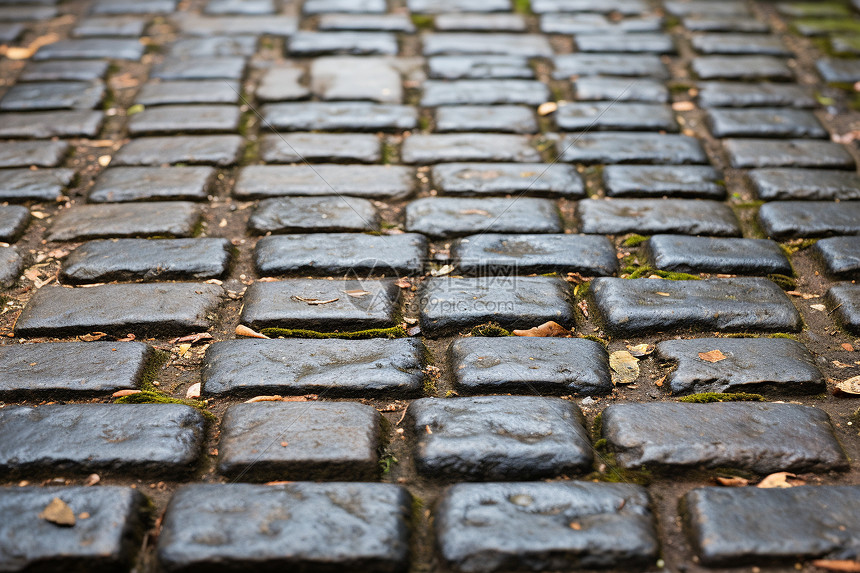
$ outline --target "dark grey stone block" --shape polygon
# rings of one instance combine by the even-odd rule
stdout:
[[[313,60],[310,67],[311,90],[323,100],[337,100],[356,101],[363,100],[393,104],[401,103],[403,98],[402,74],[407,76],[410,65],[406,59],[400,60],[389,58],[342,56],[338,57],[323,57]],[[416,70],[421,66],[420,62],[413,62],[412,67]]]
[[[194,468],[204,441],[204,417],[197,409],[182,404],[50,404],[37,407],[9,406],[0,411],[0,467],[6,476],[33,476],[42,474],[57,475],[60,471],[75,474],[99,473],[116,475],[172,477],[190,473]]]
[[[160,284],[115,284],[95,286],[88,288],[42,287],[30,300],[16,323],[15,334],[22,337],[78,335],[96,331],[125,335],[130,332],[142,335],[174,335],[209,329],[212,324],[211,313],[218,306],[221,288],[211,284],[185,283],[164,283]]]
[[[247,289],[244,298],[244,306],[240,318],[241,322],[255,329],[275,327],[316,330],[320,332],[351,331],[390,327],[395,325],[399,312],[400,289],[390,280],[362,280],[332,281],[321,279],[289,279],[275,282],[256,282]],[[366,291],[368,295],[350,296],[346,291]],[[323,304],[310,304],[304,298],[313,301],[333,301]]]
[[[29,200],[42,201],[55,201],[61,196],[63,189],[71,183],[75,174],[74,170],[57,168],[33,170],[27,169],[5,169],[0,172],[0,199],[7,201],[25,201]]]
[[[596,76],[588,76],[575,79],[573,83],[576,101],[600,101],[664,103],[669,100],[669,91],[662,82],[645,78],[640,78],[634,81],[627,79]]]
[[[840,18],[846,16],[851,16],[851,10],[849,6],[835,3],[827,2],[805,3],[807,2],[781,2],[776,5],[777,12],[783,15],[799,18]]]
[[[238,107],[230,105],[172,105],[168,106],[150,107],[139,113],[135,114],[129,119],[128,126],[129,133],[134,136],[186,133],[205,133],[234,132],[238,131],[240,119],[240,111]]]
[[[819,240],[813,247],[813,252],[823,260],[827,272],[834,277],[842,279],[853,279],[860,278],[860,237],[836,237]]]
[[[421,105],[427,107],[450,105],[507,104],[521,104],[536,106],[551,99],[549,88],[544,83],[534,80],[510,79],[465,79],[452,81],[430,80],[424,83]]]
[[[5,5],[0,7],[0,20],[5,22],[22,21],[26,21],[49,20],[56,17],[58,12],[56,8],[51,6]]]
[[[835,314],[835,319],[847,330],[853,333],[860,333],[860,285],[845,283],[840,283],[830,287],[825,298],[831,312]]]
[[[100,103],[104,95],[104,85],[100,82],[96,83],[88,82],[41,82],[39,83],[18,83],[9,88],[0,101],[0,110],[9,111],[29,111],[59,109],[92,109]]]
[[[556,144],[561,161],[581,163],[602,163],[606,164],[623,163],[686,164],[708,163],[707,157],[698,139],[684,135],[670,134],[646,133],[607,132],[605,133],[585,133],[565,136]]]
[[[684,394],[710,392],[769,392],[778,395],[819,393],[825,390],[825,379],[815,364],[815,359],[803,344],[794,340],[779,338],[702,338],[686,340],[670,340],[657,343],[657,356],[660,360],[675,363],[677,367],[669,374],[667,382],[673,394]],[[719,350],[726,358],[717,362],[709,362],[701,359],[698,354]]]
[[[510,396],[489,396],[469,398],[425,398],[414,401],[407,409],[407,421],[415,435],[414,451],[416,468],[420,475],[430,478],[463,481],[511,480],[531,480],[579,473],[590,468],[593,458],[590,440],[583,426],[584,416],[574,403],[555,398]]]
[[[294,64],[288,63],[282,65],[274,65],[266,70],[261,77],[255,95],[259,102],[288,101],[307,99],[310,95],[310,89],[301,82],[305,73],[304,69]],[[318,60],[314,60],[313,66]]]
[[[188,202],[160,202],[156,203],[83,205],[65,211],[56,218],[47,235],[49,241],[70,241],[103,238],[122,238],[156,236],[190,237],[200,217],[200,212],[195,204]]]
[[[532,146],[529,138],[522,135],[478,133],[466,133],[464,134],[416,134],[405,139],[401,148],[401,158],[404,163],[426,164],[455,161],[538,162],[542,159],[540,153]]]
[[[144,52],[144,46],[138,39],[98,38],[87,38],[85,39],[72,39],[62,40],[40,47],[33,57],[34,61],[47,60],[105,59],[130,60],[136,61],[140,60]]]
[[[386,200],[399,200],[407,198],[413,193],[415,184],[415,170],[406,166],[378,165],[316,165],[312,167],[305,165],[294,166],[249,166],[242,169],[234,187],[234,196],[243,199],[249,199],[295,195],[300,196],[319,196],[336,194]]]
[[[300,31],[292,35],[288,41],[288,51],[292,56],[301,57],[306,57],[330,54],[368,55],[396,55],[398,51],[397,37],[393,33],[385,32],[322,32]]]
[[[603,181],[607,196],[612,197],[661,197],[666,196],[723,200],[726,194],[725,187],[719,183],[720,174],[710,166],[664,166],[610,165],[603,169]]]
[[[410,233],[382,236],[352,233],[320,233],[316,234],[298,234],[264,237],[258,241],[254,253],[254,262],[259,273],[263,276],[293,275],[342,276],[400,276],[421,274],[427,255],[427,242],[423,235]]]
[[[31,61],[27,64],[18,77],[18,81],[91,81],[103,78],[107,71],[109,63],[107,60],[64,60],[60,61]]]
[[[89,487],[25,487],[8,487],[0,489],[0,511],[5,516],[0,530],[0,567],[8,571],[41,570],[89,571],[94,573],[127,570],[131,567],[145,527],[146,498],[136,489],[114,486],[102,486],[97,488]],[[38,516],[55,497],[64,501],[76,515],[88,514],[86,519],[77,518],[74,527],[60,527]]]
[[[551,320],[567,327],[572,327],[574,322],[571,293],[567,282],[558,277],[533,277],[431,278],[424,282],[419,292],[420,318],[421,329],[424,335],[432,338],[468,330],[472,327],[492,321],[507,329],[527,329]]]
[[[183,33],[190,36],[237,36],[256,35],[289,36],[295,33],[298,27],[297,19],[293,16],[287,15],[251,15],[207,16],[194,14],[187,12],[181,12],[172,15],[171,20],[179,29]]]
[[[525,163],[446,163],[434,165],[431,170],[434,184],[445,194],[465,196],[470,195],[476,196],[509,194],[574,198],[585,197],[584,185],[576,170],[571,166],[561,164]]]
[[[655,79],[668,79],[669,71],[657,55],[651,54],[593,54],[575,53],[558,55],[553,58],[555,69],[553,73],[553,79],[569,79],[573,76],[596,76],[600,75],[628,77],[649,77]]]
[[[850,202],[802,201],[768,202],[760,208],[758,216],[759,221],[767,235],[776,239],[803,237],[821,237],[835,235],[860,235],[860,203]]]
[[[812,112],[804,110],[777,108],[761,108],[759,109],[710,109],[707,113],[707,124],[713,135],[718,138],[727,137],[797,137],[826,138],[829,134]]]
[[[435,131],[440,132],[506,132],[524,134],[534,133],[538,132],[538,124],[533,110],[529,107],[517,105],[456,105],[438,108],[435,114],[436,118]]]
[[[379,230],[379,214],[370,200],[349,197],[337,196],[335,197],[288,197],[262,200],[251,216],[248,224],[251,231],[258,234],[271,233],[335,232],[358,232]]]
[[[665,131],[676,132],[680,129],[670,107],[662,104],[607,102],[579,103],[569,103],[560,106],[554,117],[559,128],[564,131],[594,131],[603,130],[642,131]]]
[[[232,484],[197,484],[180,487],[169,503],[157,551],[159,563],[169,573],[198,570],[213,571],[252,567],[260,570],[361,571],[372,573],[391,573],[407,569],[409,548],[408,541],[412,499],[406,490],[393,484],[349,483],[294,483],[275,486]]]
[[[30,212],[26,207],[20,206],[0,206],[0,241],[10,243],[15,241],[23,232],[30,220]]]
[[[679,17],[694,14],[699,14],[731,16],[753,16],[747,5],[741,2],[735,1],[731,1],[715,3],[708,0],[667,0],[665,4],[666,11],[671,14]]]
[[[433,237],[446,238],[485,232],[508,233],[562,233],[563,227],[555,203],[546,199],[524,198],[517,199],[499,198],[441,198],[429,197],[416,200],[406,206],[406,229],[412,232],[417,232]]]
[[[221,36],[181,38],[170,45],[167,50],[168,56],[175,58],[184,58],[238,56],[251,57],[255,52],[258,38],[254,35],[246,36]]]
[[[123,146],[113,158],[112,164],[116,166],[157,165],[182,163],[193,165],[211,165],[222,167],[233,165],[239,161],[243,143],[242,137],[237,135],[215,135],[209,136],[200,135],[196,136],[176,136],[148,137],[133,139]]]
[[[198,80],[196,81],[167,81],[149,82],[144,85],[138,93],[135,102],[145,106],[172,104],[240,104],[240,97],[239,86],[237,82],[228,82],[224,80]]]
[[[574,42],[579,52],[590,53],[637,53],[674,54],[676,51],[673,40],[671,35],[659,33],[632,33],[583,34],[577,34],[574,38]]]
[[[530,79],[535,77],[534,71],[530,66],[527,57],[521,56],[491,55],[472,55],[470,56],[436,56],[427,59],[429,77],[452,80],[465,79],[496,79],[515,78]]]
[[[78,37],[100,37],[104,36],[123,37],[138,37],[143,36],[147,23],[145,19],[138,16],[90,16],[80,20],[73,30],[72,35]]]
[[[73,251],[64,261],[61,272],[62,279],[72,284],[139,280],[148,281],[220,278],[226,273],[230,262],[231,245],[227,239],[211,238],[194,239],[129,239],[93,241],[85,243]]]
[[[221,15],[222,14],[237,14],[250,15],[271,14],[275,14],[275,5],[273,0],[209,0],[204,11],[207,14]]]
[[[264,402],[228,406],[221,425],[217,471],[235,481],[294,480],[341,480],[372,481],[380,474],[379,457],[381,416],[373,406],[347,402],[313,403],[296,403]]]
[[[791,276],[793,272],[791,264],[776,241],[759,239],[698,237],[670,235],[653,235],[646,244],[647,256],[656,268],[669,271],[691,273],[717,273],[758,275],[779,274]]]
[[[458,392],[476,394],[513,392],[526,394],[541,393],[589,395],[603,395],[612,390],[607,354],[601,344],[590,340],[571,338],[535,338],[510,336],[498,338],[469,337],[455,340],[449,349],[449,363],[454,376],[454,386]]]
[[[472,12],[483,13],[512,11],[512,6],[510,0],[407,0],[407,6],[411,12],[420,13],[453,13]]]
[[[4,22],[0,24],[0,41],[7,43],[11,43],[18,39],[25,28],[25,24],[21,23]]]
[[[176,9],[177,0],[96,0],[92,5],[90,9],[90,13],[95,14],[166,14],[172,12]]]
[[[664,19],[660,16],[649,13],[621,19],[610,19],[606,14],[575,12],[573,13],[552,13],[540,15],[540,28],[542,32],[549,34],[611,34],[616,35],[626,33],[657,32],[661,30]]]
[[[748,176],[759,198],[766,201],[779,200],[855,200],[860,199],[860,178],[855,171],[841,171],[817,169],[756,169],[748,172]]]
[[[0,247],[0,286],[12,286],[18,279],[23,267],[23,262],[14,247]]]
[[[435,526],[442,559],[457,570],[470,573],[491,573],[513,570],[566,570],[605,567],[626,569],[646,567],[655,562],[660,548],[646,490],[638,485],[560,481],[548,483],[523,483],[457,484],[447,490],[436,513]]]
[[[742,234],[738,221],[731,208],[720,202],[707,200],[663,199],[588,199],[577,203],[577,215],[580,221],[580,231],[584,233],[617,235],[627,233],[654,234],[661,233],[691,235],[738,236]]]
[[[302,395],[312,393],[324,393],[328,397],[414,396],[422,393],[426,350],[418,338],[391,339],[378,339],[364,340],[304,339],[252,340],[232,340],[216,342],[207,351],[202,370],[203,393],[208,396],[235,395],[243,396],[273,393],[284,395]]]
[[[321,15],[318,24],[318,29],[322,31],[377,31],[411,33],[415,33],[415,27],[410,18],[405,14],[365,14],[331,13]]]
[[[693,48],[700,53],[706,54],[791,56],[792,52],[785,46],[779,36],[766,34],[732,33],[709,33],[705,34],[695,34],[690,39]]]
[[[444,32],[458,32],[462,31],[483,32],[526,32],[528,27],[523,14],[499,13],[477,13],[473,14],[455,13],[437,15],[434,20],[435,29]]]
[[[54,167],[59,165],[63,160],[69,149],[69,144],[62,141],[9,141],[0,143],[0,167],[4,168],[15,167],[28,167],[32,165],[40,167]]]
[[[599,4],[595,4],[586,0],[534,0],[531,7],[534,12],[538,14],[550,13],[583,12],[593,12],[609,14],[615,12],[624,15],[637,15],[649,11],[650,7],[644,0],[608,0]]]
[[[848,459],[834,435],[829,416],[819,408],[785,403],[726,402],[705,404],[661,402],[657,403],[642,403],[612,404],[603,411],[602,432],[621,467],[632,468],[643,466],[679,469],[702,467],[731,467],[764,474],[780,471],[797,472],[821,472],[848,468]]]
[[[516,275],[577,272],[585,276],[615,275],[618,264],[614,246],[606,237],[585,235],[562,234],[552,235],[515,235],[483,233],[483,234],[465,237],[452,246],[453,259],[458,272],[465,275],[495,275],[502,273]]]
[[[732,166],[736,168],[793,167],[828,168],[842,168],[853,169],[856,163],[850,153],[841,145],[828,141],[807,140],[799,139],[782,141],[762,139],[727,139],[723,141]]]
[[[376,134],[339,134],[317,133],[286,133],[284,134],[267,134],[262,137],[262,145],[261,158],[267,163],[300,163],[315,161],[373,163],[380,161],[382,144]]]
[[[816,61],[816,66],[820,74],[825,81],[829,83],[852,83],[860,81],[860,60],[850,59],[823,58]]]
[[[290,103],[268,104],[264,106],[262,111],[267,125],[274,129],[286,131],[339,131],[343,130],[362,131],[403,130],[414,129],[417,124],[417,110],[410,106],[372,103],[368,102],[305,102],[301,103]]]
[[[0,137],[7,138],[23,138],[46,139],[57,137],[83,137],[94,138],[98,135],[103,119],[103,113],[98,111],[72,110],[74,111],[58,111],[15,113],[0,113]]]
[[[702,80],[722,79],[737,80],[753,80],[760,79],[783,80],[787,81],[793,79],[793,73],[784,59],[771,56],[703,56],[692,59],[691,68],[695,75]]]
[[[343,13],[360,14],[374,13],[373,14],[385,13],[387,10],[387,5],[385,0],[363,0],[359,2],[355,2],[350,0],[307,0],[303,6],[303,13],[308,14]]]
[[[683,26],[691,31],[712,32],[730,32],[763,33],[770,31],[770,26],[766,23],[749,16],[721,15],[695,14],[691,14],[681,18]]]
[[[787,107],[808,108],[815,107],[816,100],[808,87],[795,84],[757,83],[710,81],[712,82],[698,82],[698,103],[702,108],[721,107]]]
[[[103,172],[97,179],[88,199],[93,203],[122,202],[159,200],[206,200],[209,186],[216,175],[213,167],[197,166],[199,167],[112,167]]]
[[[789,299],[777,285],[764,278],[740,278],[680,281],[656,279],[625,279],[600,277],[593,280],[590,291],[600,318],[605,326],[613,335],[630,336],[675,331],[742,331],[796,332],[800,330],[802,322],[799,314]]]
[[[423,53],[425,57],[441,55],[494,55],[517,56],[530,58],[541,57],[547,58],[553,56],[553,50],[546,36],[535,34],[506,34],[496,33],[492,34],[474,33],[429,33],[423,36]]]

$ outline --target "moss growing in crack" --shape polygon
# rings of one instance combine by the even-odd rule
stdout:
[[[717,393],[710,392],[706,393],[702,393],[689,395],[678,399],[679,402],[692,403],[708,403],[721,402],[744,401],[764,401],[764,397],[760,394],[744,393]]]
[[[513,0],[514,8],[514,12],[521,14],[531,14],[532,12],[530,4],[530,0]]]
[[[161,392],[155,391],[144,390],[138,393],[117,398],[114,403],[121,404],[180,404],[196,408],[209,420],[215,420],[214,414],[207,410],[207,402],[203,401],[173,398]]]
[[[644,467],[638,470],[634,470],[622,468],[617,464],[615,454],[607,452],[602,453],[598,451],[595,461],[602,468],[587,475],[583,479],[590,481],[597,481],[611,483],[631,483],[641,485],[649,485],[653,480],[653,474]]]
[[[431,124],[431,118],[426,115],[421,115],[418,119],[418,126],[419,130],[425,132],[430,130]]]
[[[601,440],[602,438],[603,416],[603,412],[597,414],[594,420],[591,431],[592,439],[595,443]]]
[[[142,391],[159,392],[154,383],[157,379],[162,367],[169,361],[170,354],[165,351],[156,349],[144,367],[140,380],[139,387]]]
[[[593,341],[599,343],[605,347],[608,347],[609,341],[595,335],[580,335],[579,338]]]
[[[701,277],[686,273],[658,270],[646,265],[641,266],[629,266],[624,268],[622,272],[628,275],[626,278],[631,279],[637,279],[654,275],[658,276],[663,279],[678,281],[695,280],[701,280]]]
[[[780,274],[768,274],[767,278],[778,285],[784,290],[794,290],[797,286],[797,281],[792,277],[786,275]]]
[[[809,248],[817,243],[818,239],[808,238],[804,239],[794,240],[787,243],[780,244],[780,246],[787,255],[792,255],[798,252]]]
[[[386,165],[391,164],[396,162],[397,158],[397,150],[395,145],[390,143],[384,140],[381,146],[381,163]]]
[[[301,338],[324,339],[341,339],[356,340],[361,339],[384,338],[392,339],[399,338],[404,338],[408,336],[407,332],[403,327],[397,326],[398,327],[369,329],[351,332],[341,332],[337,331],[329,332],[321,332],[303,329],[290,329],[273,327],[260,329],[260,332],[267,336],[279,338]]]
[[[259,155],[260,142],[255,139],[247,139],[240,162],[242,166],[250,165],[256,161]]]
[[[379,458],[379,466],[381,475],[385,475],[389,473],[395,464],[398,463],[398,459],[394,455],[389,452],[387,452]]]
[[[411,20],[414,26],[419,30],[433,30],[435,22],[433,15],[419,14],[411,14]]]
[[[490,322],[473,327],[470,332],[470,336],[487,337],[499,337],[512,336],[511,332],[503,328],[498,323]]]
[[[638,246],[643,243],[649,239],[649,237],[637,234],[632,234],[622,242],[622,247],[634,247]]]
[[[574,286],[574,296],[578,299],[582,299],[586,297],[590,291],[591,283],[590,281],[586,281],[581,283]]]
[[[429,375],[425,375],[423,383],[423,391],[426,396],[432,397],[436,396],[437,390],[437,382],[434,377]]]

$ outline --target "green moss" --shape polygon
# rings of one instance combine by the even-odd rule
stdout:
[[[169,352],[156,349],[145,365],[140,379],[139,388],[145,391],[158,392],[157,388],[154,383],[157,379],[162,368],[167,362],[170,356]]]
[[[585,476],[584,479],[590,481],[597,481],[611,483],[631,483],[645,486],[650,484],[653,479],[653,475],[643,467],[639,470],[631,470],[619,467],[613,453],[599,453],[595,460],[597,464],[604,466],[603,471],[595,471]]]
[[[709,403],[720,402],[743,401],[763,401],[764,397],[760,394],[742,393],[717,393],[710,392],[706,393],[702,393],[689,395],[678,399],[678,401],[688,403]]]
[[[254,163],[257,159],[259,155],[259,150],[260,144],[258,140],[254,139],[250,139],[245,142],[245,146],[241,160],[241,165],[245,166]]]
[[[380,471],[381,475],[385,475],[390,472],[394,464],[398,463],[398,459],[394,455],[390,453],[386,453],[379,458],[379,462]]]
[[[419,130],[424,131],[429,131],[431,126],[431,121],[429,116],[421,114],[418,119],[418,124]]]
[[[780,338],[796,340],[798,339],[798,336],[794,334],[786,333],[773,333],[768,335],[766,335],[770,338]]]
[[[808,30],[822,35],[826,35],[832,33],[843,33],[860,34],[860,21],[849,18],[802,18],[794,21],[794,26],[795,30],[801,26]]]
[[[398,327],[369,329],[351,332],[320,332],[311,330],[278,328],[277,327],[260,329],[260,332],[267,336],[279,338],[300,338],[323,339],[347,339],[354,340],[361,339],[384,338],[392,339],[399,338],[403,338],[409,336],[403,327],[397,326]]]
[[[116,101],[115,92],[110,88],[109,84],[106,84],[105,89],[105,93],[104,98],[102,104],[102,109],[106,111],[112,108],[116,105]]]
[[[602,439],[603,414],[601,411],[595,418],[593,423],[591,432],[593,441],[596,442]]]
[[[437,383],[435,378],[431,376],[425,376],[423,383],[423,391],[425,395],[433,397],[437,395]]]
[[[396,146],[384,140],[381,147],[381,164],[391,164],[396,162],[397,158],[397,150]]]
[[[762,206],[766,202],[762,200],[751,200],[749,201],[740,202],[732,204],[733,207],[741,209],[756,209]]]
[[[532,12],[530,4],[530,0],[513,0],[514,8],[514,12],[521,14],[531,14]]]
[[[145,106],[141,104],[135,104],[126,109],[126,116],[131,116],[144,111],[145,110]]]
[[[808,238],[806,239],[796,240],[780,245],[784,252],[789,255],[793,255],[795,253],[806,249],[814,245],[819,239]]]
[[[643,243],[649,239],[649,237],[637,234],[633,234],[628,237],[622,242],[622,246],[627,247],[635,247]]]
[[[422,14],[412,14],[411,19],[414,26],[419,30],[432,30],[434,27],[434,17],[430,15]]]
[[[579,338],[585,339],[600,343],[605,347],[608,347],[609,341],[595,335],[580,335]]]
[[[604,452],[607,450],[608,442],[607,438],[600,438],[594,442],[593,446],[596,451],[600,452]]]
[[[786,275],[773,273],[768,275],[767,274],[767,278],[778,285],[784,290],[794,290],[797,285],[797,281],[792,277]]]
[[[193,407],[201,411],[207,419],[214,420],[216,416],[206,409],[207,405],[206,401],[191,400],[174,398],[161,392],[145,390],[138,393],[118,398],[113,403],[122,404],[181,404]]]
[[[473,327],[470,332],[470,336],[491,337],[498,337],[511,336],[511,332],[503,328],[498,323],[490,322]]]
[[[625,278],[632,279],[637,279],[654,275],[658,276],[663,279],[679,281],[694,280],[701,280],[701,277],[686,273],[658,270],[646,265],[637,267],[635,266],[630,266],[623,268],[623,273],[629,275]]]
[[[591,283],[590,281],[587,281],[574,286],[574,296],[581,299],[587,296],[590,291]]]
[[[238,128],[238,132],[242,137],[247,139],[252,130],[252,128],[256,122],[257,118],[255,114],[252,110],[250,110],[243,113],[240,118],[240,123]]]

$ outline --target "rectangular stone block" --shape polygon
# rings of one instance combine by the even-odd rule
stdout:
[[[698,83],[699,92],[697,97],[699,105],[704,108],[721,107],[740,107],[779,106],[803,108],[815,107],[816,101],[809,87],[793,84],[732,82],[713,81]]]
[[[728,154],[732,167],[739,168],[792,167],[852,169],[856,166],[854,159],[842,145],[828,141],[796,139],[782,141],[763,139],[725,139],[723,144]]]
[[[429,77],[434,78],[453,80],[464,79],[496,79],[515,78],[530,79],[535,77],[534,70],[530,67],[528,58],[521,56],[491,55],[466,55],[464,56],[436,56],[427,58],[427,64]]]
[[[491,34],[473,33],[441,33],[437,32],[423,35],[423,53],[425,57],[440,55],[473,55],[478,54],[516,56],[531,58],[553,56],[553,50],[546,36],[535,34],[511,34],[495,33]]]
[[[135,166],[139,165],[156,166],[164,164],[212,165],[222,167],[233,165],[238,162],[243,145],[241,135],[214,135],[210,136],[198,135],[192,136],[145,137],[133,139],[123,146],[113,158],[111,164],[115,166]]]
[[[371,201],[360,198],[336,196],[332,197],[287,197],[262,200],[250,217],[248,225],[250,231],[258,234],[275,233],[332,232],[351,232],[374,231],[379,230],[379,215]]]
[[[706,121],[714,137],[771,137],[776,138],[795,137],[823,138],[828,137],[828,133],[812,112],[805,110],[778,108],[758,108],[754,109],[711,109],[707,111]]]
[[[766,201],[781,200],[853,200],[860,199],[860,177],[856,172],[819,169],[772,168],[750,170],[747,174],[759,198]]]
[[[669,71],[657,55],[651,54],[600,54],[574,53],[558,55],[553,58],[554,67],[553,78],[562,80],[575,79],[581,76],[643,77],[657,79],[666,79],[670,77]]]
[[[827,293],[826,298],[831,313],[835,313],[836,320],[847,330],[853,333],[860,333],[860,285],[845,283],[840,283],[830,287]]]
[[[783,201],[767,203],[760,208],[758,215],[759,222],[767,235],[776,239],[807,237],[819,237],[835,235],[860,235],[860,203],[848,201],[843,202],[813,201]]]
[[[134,136],[145,135],[182,134],[197,133],[201,134],[238,131],[240,120],[240,112],[238,106],[226,105],[171,105],[167,106],[150,107],[132,116],[128,123],[129,133]]]
[[[518,199],[498,198],[447,198],[427,197],[410,202],[406,208],[406,229],[433,237],[447,238],[485,232],[504,233],[563,233],[563,226],[555,203],[547,199],[525,198]]]
[[[324,164],[311,167],[306,165],[274,166],[249,166],[241,169],[234,190],[234,195],[242,200],[294,195],[299,196],[342,195],[387,200],[398,200],[405,199],[413,193],[415,184],[415,169],[405,166],[381,165],[336,165]]]
[[[47,234],[47,239],[51,241],[70,241],[103,238],[117,238],[159,236],[190,237],[200,217],[200,212],[195,204],[188,202],[170,201],[170,202],[127,204],[80,205],[63,212],[55,219]]]
[[[416,134],[405,139],[401,149],[401,158],[404,163],[415,164],[428,164],[457,161],[528,162],[538,162],[542,159],[540,153],[531,145],[531,141],[527,136],[511,134],[465,133],[463,134]]]
[[[657,131],[676,132],[680,129],[670,107],[663,104],[634,103],[606,101],[604,102],[572,102],[560,106],[554,116],[558,127],[564,131]]]
[[[56,137],[76,137],[95,138],[99,133],[103,120],[104,114],[100,111],[78,110],[69,111],[50,111],[19,113],[0,113],[0,138],[19,138],[48,139]]]
[[[435,164],[431,169],[434,186],[446,194],[466,196],[503,195],[510,194],[536,196],[564,197],[573,199],[585,196],[584,184],[576,170],[571,166],[561,164],[527,163],[457,163]]]
[[[564,136],[556,145],[561,161],[586,164],[599,163],[606,164],[643,163],[673,165],[686,164],[703,164],[709,161],[698,139],[684,135],[651,133],[606,132],[602,133],[584,133]]]
[[[216,175],[214,168],[203,166],[188,166],[184,167],[110,167],[98,176],[88,198],[91,203],[127,202],[155,200],[207,200],[209,187]]]
[[[860,277],[860,237],[851,236],[849,237],[836,237],[819,240],[812,248],[812,252],[823,261],[828,274],[839,279],[855,279]]]
[[[262,111],[266,124],[274,130],[292,131],[394,131],[414,129],[417,125],[417,110],[411,106],[365,102],[298,102],[294,103],[274,103],[263,106]]]
[[[788,259],[776,241],[761,239],[721,238],[669,235],[654,235],[647,241],[645,249],[648,259],[657,269],[695,274],[700,273],[713,273],[755,275],[779,274],[792,276],[794,271]]]
[[[611,234],[615,235],[634,232],[648,234],[664,233],[671,234],[725,236],[737,236],[742,234],[738,220],[731,208],[721,202],[706,200],[665,199],[588,199],[579,202],[577,206],[577,216],[580,222],[580,232],[592,234]]]
[[[62,141],[9,141],[0,143],[0,168],[37,166],[38,167],[54,167],[60,165],[69,150],[69,144]]]
[[[33,170],[23,169],[6,169],[0,170],[0,199],[7,201],[56,201],[61,195],[64,189],[74,180],[75,170],[62,168]]]
[[[666,196],[722,200],[726,195],[725,187],[720,182],[720,174],[710,166],[685,166],[609,165],[603,169],[603,183],[608,197],[651,197],[656,198]]]
[[[267,164],[276,163],[297,163],[312,162],[375,163],[380,161],[382,144],[379,138],[374,134],[340,134],[318,133],[288,133],[286,134],[267,134],[262,137],[261,157]]]
[[[429,80],[424,82],[421,105],[425,107],[432,107],[454,105],[482,105],[521,104],[533,106],[537,106],[551,98],[549,88],[541,82],[533,80],[513,79],[464,79],[460,80]]]

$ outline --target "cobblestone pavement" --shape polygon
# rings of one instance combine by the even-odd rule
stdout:
[[[860,377],[860,256],[860,154],[860,3],[674,0],[0,0],[0,401],[0,571],[228,571],[485,572],[607,569],[611,571],[860,571]],[[551,321],[536,332],[558,336],[513,336]]]

